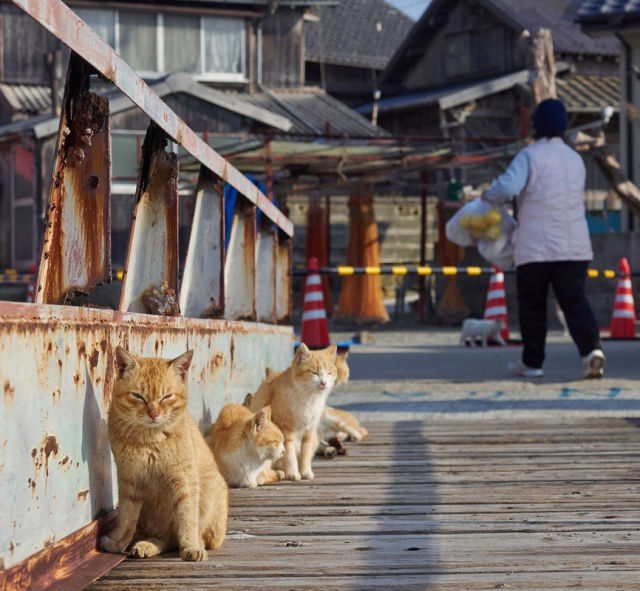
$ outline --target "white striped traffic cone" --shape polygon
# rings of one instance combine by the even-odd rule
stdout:
[[[509,330],[504,283],[504,275],[501,269],[494,265],[494,272],[491,276],[489,286],[484,314],[484,319],[502,319],[504,326],[500,334],[506,342],[509,338]]]
[[[328,326],[324,303],[321,279],[319,273],[319,264],[317,258],[311,257],[308,263],[308,274],[306,279],[301,331],[300,342],[305,344],[310,348],[324,348],[330,345]]]
[[[617,283],[612,320],[609,328],[611,338],[635,338],[636,334],[635,326],[636,320],[636,316],[630,274],[629,264],[627,258],[621,257],[619,265],[619,270],[620,276]]]

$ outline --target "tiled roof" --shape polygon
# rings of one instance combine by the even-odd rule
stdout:
[[[306,59],[310,61],[370,68],[383,69],[397,48],[409,33],[414,23],[413,20],[384,0],[342,0],[337,7],[320,6],[318,10],[319,22],[306,22]]]
[[[242,98],[246,101],[274,113],[288,118],[294,126],[288,132],[309,135],[329,135],[335,137],[349,136],[354,137],[376,137],[389,135],[383,129],[373,126],[369,120],[326,93],[320,89],[308,87],[285,89],[272,89],[268,91],[252,94],[243,94]]]
[[[556,78],[557,97],[562,100],[570,113],[598,113],[606,106],[611,105],[617,111],[620,101],[620,80],[618,76],[608,76],[567,74]]]
[[[582,2],[578,14],[578,20],[585,24],[593,23],[600,24],[609,24],[616,28],[628,22],[638,22],[640,19],[640,0],[587,0]]]
[[[581,5],[580,0],[481,0],[489,9],[492,7],[504,15],[514,23],[533,32],[538,28],[543,27],[551,30],[555,52],[585,54],[608,55],[619,55],[619,44],[616,38],[611,35],[597,38],[591,37],[581,31],[580,26],[576,21]],[[625,4],[622,2],[609,2],[613,4]]]

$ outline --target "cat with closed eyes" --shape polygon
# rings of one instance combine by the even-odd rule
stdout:
[[[228,510],[228,487],[217,466],[213,455],[187,407],[188,398],[187,375],[193,353],[189,351],[172,360],[139,357],[118,346],[116,352],[117,375],[114,383],[108,419],[109,437],[117,468],[119,504],[115,528],[100,539],[101,548],[109,552],[124,552],[128,547],[132,556],[142,558],[177,549],[183,560],[194,561],[207,559],[207,550],[219,547],[225,538]]]
[[[271,420],[271,409],[269,405],[254,414],[246,407],[240,404],[231,403],[223,407],[206,440],[213,452],[219,467],[229,487],[242,487],[255,488],[259,485],[275,482],[284,479],[284,471],[272,469],[272,464],[284,455],[284,437],[281,431]]]
[[[273,422],[280,428],[284,436],[285,454],[281,462],[287,480],[313,479],[314,475],[311,466],[311,462],[318,444],[317,429],[327,399],[336,380],[337,372],[335,363],[337,347],[332,345],[324,349],[311,351],[303,342],[297,349],[291,366],[283,372],[273,374],[267,377],[254,395],[248,401],[252,412],[256,412],[267,405],[271,405]]]

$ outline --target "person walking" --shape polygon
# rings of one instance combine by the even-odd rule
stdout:
[[[564,314],[570,334],[581,356],[583,377],[594,378],[602,376],[606,359],[601,347],[597,322],[585,293],[588,266],[593,256],[583,200],[586,172],[582,157],[562,140],[569,120],[563,102],[556,99],[546,99],[539,103],[532,118],[536,141],[519,152],[502,175],[495,179],[481,197],[491,204],[502,204],[515,197],[517,225],[512,237],[516,270],[518,310],[523,346],[522,361],[510,364],[510,369],[520,376],[542,377],[547,329],[547,297],[549,285],[553,287],[558,303]]]

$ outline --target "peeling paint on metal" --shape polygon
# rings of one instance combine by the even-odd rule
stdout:
[[[0,396],[0,425],[9,426],[0,453],[0,497],[12,513],[0,513],[0,555],[8,569],[42,549],[43,539],[53,533],[60,539],[81,528],[101,513],[110,510],[116,501],[117,489],[105,422],[109,405],[114,373],[113,351],[119,343],[139,355],[172,358],[192,347],[195,352],[189,376],[190,395],[189,410],[203,428],[208,427],[226,401],[240,402],[248,392],[256,390],[267,366],[282,370],[290,363],[293,352],[293,333],[291,327],[233,321],[155,316],[99,309],[6,302],[0,302],[0,375],[6,376],[14,390],[12,403],[4,396]],[[85,499],[78,499],[78,491],[90,491]],[[17,429],[25,425],[30,427],[18,436]],[[11,540],[14,544],[13,556],[7,549]],[[44,522],[50,530],[43,532]]]

